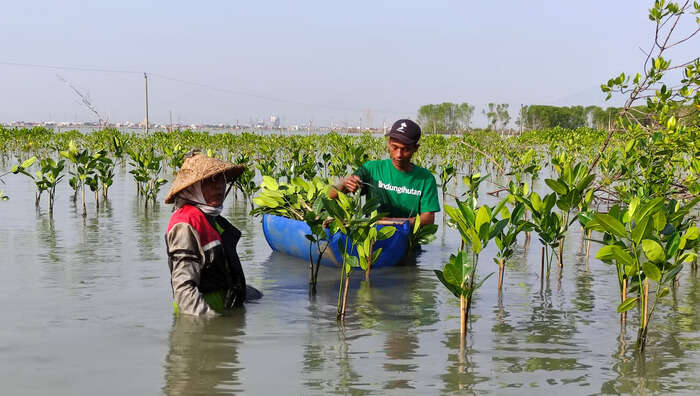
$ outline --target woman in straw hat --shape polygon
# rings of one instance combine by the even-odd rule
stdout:
[[[173,294],[175,312],[194,315],[213,315],[242,305],[245,300],[259,296],[259,291],[247,286],[240,261],[236,251],[236,245],[242,233],[220,215],[224,199],[227,194],[226,185],[235,181],[245,169],[243,165],[238,165],[197,154],[186,158],[165,200],[166,204],[174,204],[175,208],[167,229],[166,242]]]

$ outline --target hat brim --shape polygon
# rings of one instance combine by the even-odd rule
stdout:
[[[239,178],[245,169],[244,165],[229,163],[223,165],[223,161],[219,161],[222,165],[203,172],[197,172],[196,169],[182,168],[178,173],[169,192],[164,201],[166,204],[170,204],[174,203],[175,197],[178,193],[184,190],[198,182],[219,174],[224,174],[227,182],[228,183],[232,182]]]
[[[407,144],[414,145],[418,143],[418,140],[414,140],[407,137],[403,134],[392,132],[388,133],[388,138],[397,140],[401,142],[402,143]]]

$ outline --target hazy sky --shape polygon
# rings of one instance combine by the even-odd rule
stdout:
[[[639,47],[648,48],[653,28],[646,14],[652,2],[643,0],[535,1],[283,1],[70,1],[4,1],[0,15],[0,121],[29,120],[96,120],[72,90],[55,76],[59,74],[89,96],[96,108],[112,121],[141,121],[144,113],[143,72],[149,72],[150,121],[166,122],[172,109],[174,121],[243,123],[279,114],[284,125],[313,121],[315,125],[367,123],[368,112],[374,127],[404,116],[414,118],[420,105],[445,101],[473,103],[479,113],[487,102],[507,102],[515,113],[520,104],[604,104],[598,85],[620,71],[640,72],[643,55]],[[14,63],[125,71],[117,72],[66,70],[10,65]],[[677,56],[687,58],[698,40],[692,40]]]

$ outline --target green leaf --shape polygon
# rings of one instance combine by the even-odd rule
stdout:
[[[662,298],[667,295],[668,295],[670,291],[668,287],[665,287],[658,293],[657,298]]]
[[[614,244],[613,251],[616,260],[624,266],[633,266],[635,263],[634,258],[626,250],[619,246],[615,245]]]
[[[644,237],[646,228],[650,218],[648,217],[644,217],[641,221],[636,224],[631,233],[632,239],[636,244],[639,244],[643,238]]]
[[[663,212],[664,211],[659,211],[655,213],[654,212],[653,218],[654,224],[654,228],[656,231],[660,231],[664,229],[666,225],[666,217]]]
[[[37,159],[36,156],[34,156],[24,161],[20,166],[25,169],[31,166],[36,160]]]
[[[442,271],[438,270],[434,270],[434,272],[442,284],[456,297],[460,297],[462,293],[460,288],[457,286],[452,284],[447,280],[446,280],[444,275]]]
[[[551,179],[545,179],[545,183],[555,192],[560,195],[565,195],[568,191],[568,190],[567,186],[563,183],[557,180]]]
[[[482,225],[485,224],[490,223],[490,221],[491,217],[486,206],[482,205],[478,210],[476,214],[475,223],[475,227],[473,227],[477,230],[481,230]]]
[[[263,179],[261,185],[264,188],[271,190],[277,191],[279,188],[277,181],[273,178],[269,176],[263,176]]]
[[[658,267],[653,263],[649,261],[647,262],[646,262],[642,265],[642,269],[645,275],[649,278],[657,282],[661,279],[661,273]]]
[[[392,237],[395,233],[396,232],[396,228],[392,226],[386,226],[379,229],[378,230],[377,240],[384,240]]]
[[[617,236],[624,239],[627,235],[626,230],[623,224],[613,217],[607,214],[602,214],[596,213],[594,216],[595,220],[608,232]]]
[[[601,247],[596,254],[595,258],[601,260],[605,261],[609,261],[615,259],[616,257],[614,253],[614,251],[615,245],[608,245]]]
[[[618,313],[622,313],[627,311],[636,305],[637,301],[638,301],[638,297],[630,297],[624,301],[617,307],[617,311]]]
[[[675,232],[672,237],[670,241],[670,242],[667,243],[667,247],[666,256],[669,257],[673,257],[676,253],[680,244],[681,238],[679,233]]]
[[[674,278],[683,268],[682,262],[672,267],[666,272],[663,275],[663,277],[661,283],[666,283]]]
[[[647,258],[652,262],[658,264],[664,262],[666,258],[662,246],[657,242],[653,240],[649,239],[643,239],[642,242],[642,248]]]

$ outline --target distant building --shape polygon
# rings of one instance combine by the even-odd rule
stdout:
[[[280,127],[280,119],[278,116],[274,115],[273,115],[271,116],[270,117],[270,128],[275,129],[279,129]]]

